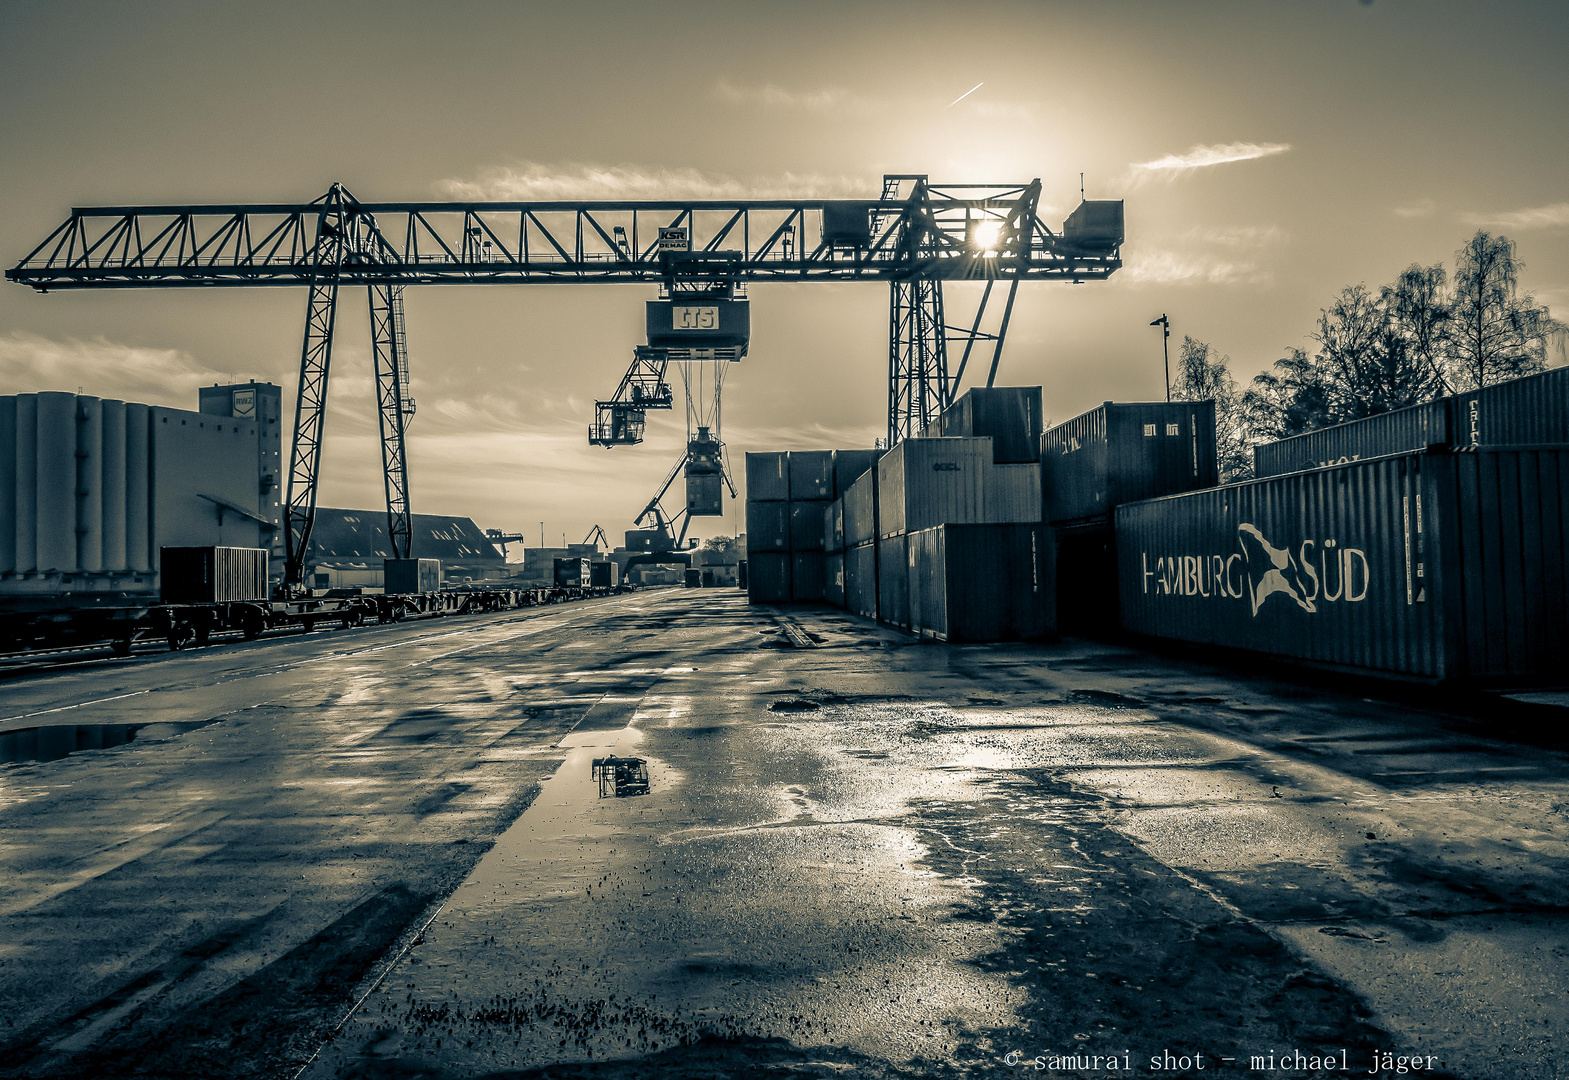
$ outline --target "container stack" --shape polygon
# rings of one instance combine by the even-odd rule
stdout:
[[[830,536],[829,518],[842,493],[877,461],[879,450],[819,450],[746,454],[747,498],[747,587],[750,602],[757,603],[822,602],[830,589],[842,589],[843,539],[837,534]],[[840,571],[838,586],[829,583],[830,564]]]

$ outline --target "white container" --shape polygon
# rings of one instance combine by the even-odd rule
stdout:
[[[884,538],[943,524],[987,523],[987,473],[993,468],[991,438],[920,438],[904,440],[884,455],[878,463],[877,495],[879,508],[877,528]]]

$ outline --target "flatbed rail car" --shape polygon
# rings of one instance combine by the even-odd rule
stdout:
[[[330,589],[323,595],[288,599],[169,604],[138,597],[104,597],[92,604],[53,604],[41,597],[28,604],[0,606],[0,654],[24,654],[101,646],[118,655],[128,655],[136,643],[162,639],[171,650],[207,645],[215,634],[232,633],[251,641],[270,631],[297,629],[310,632],[320,624],[352,629],[366,624],[496,612],[631,592],[634,586],[620,585],[613,587],[586,587],[466,588],[429,593],[393,594],[370,593],[355,589]]]

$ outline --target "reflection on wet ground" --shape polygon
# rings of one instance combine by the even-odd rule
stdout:
[[[206,725],[211,720],[188,722],[154,722],[135,724],[105,724],[55,725],[0,731],[0,764],[23,762],[51,762],[82,751],[109,749],[124,745],[139,737],[144,742],[169,738]]]

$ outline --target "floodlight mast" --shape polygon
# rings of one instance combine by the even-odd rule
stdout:
[[[337,294],[342,287],[367,286],[371,298],[389,521],[396,555],[410,555],[409,498],[405,449],[407,368],[400,290],[427,284],[662,283],[679,274],[676,254],[659,248],[660,228],[686,228],[694,241],[686,259],[722,259],[724,275],[737,282],[888,282],[891,287],[888,436],[889,444],[924,431],[953,397],[958,381],[947,374],[948,340],[990,341],[994,351],[988,382],[995,376],[1007,323],[994,335],[946,325],[941,284],[947,280],[1010,281],[1010,300],[1019,280],[1102,281],[1121,266],[1122,203],[1083,202],[1057,232],[1039,219],[1040,181],[1017,185],[939,185],[916,173],[887,177],[877,200],[682,200],[513,202],[360,202],[339,184],[311,203],[78,207],[5,276],[43,292],[72,289],[304,286],[309,290],[286,524],[286,585],[299,587],[316,503]]]

